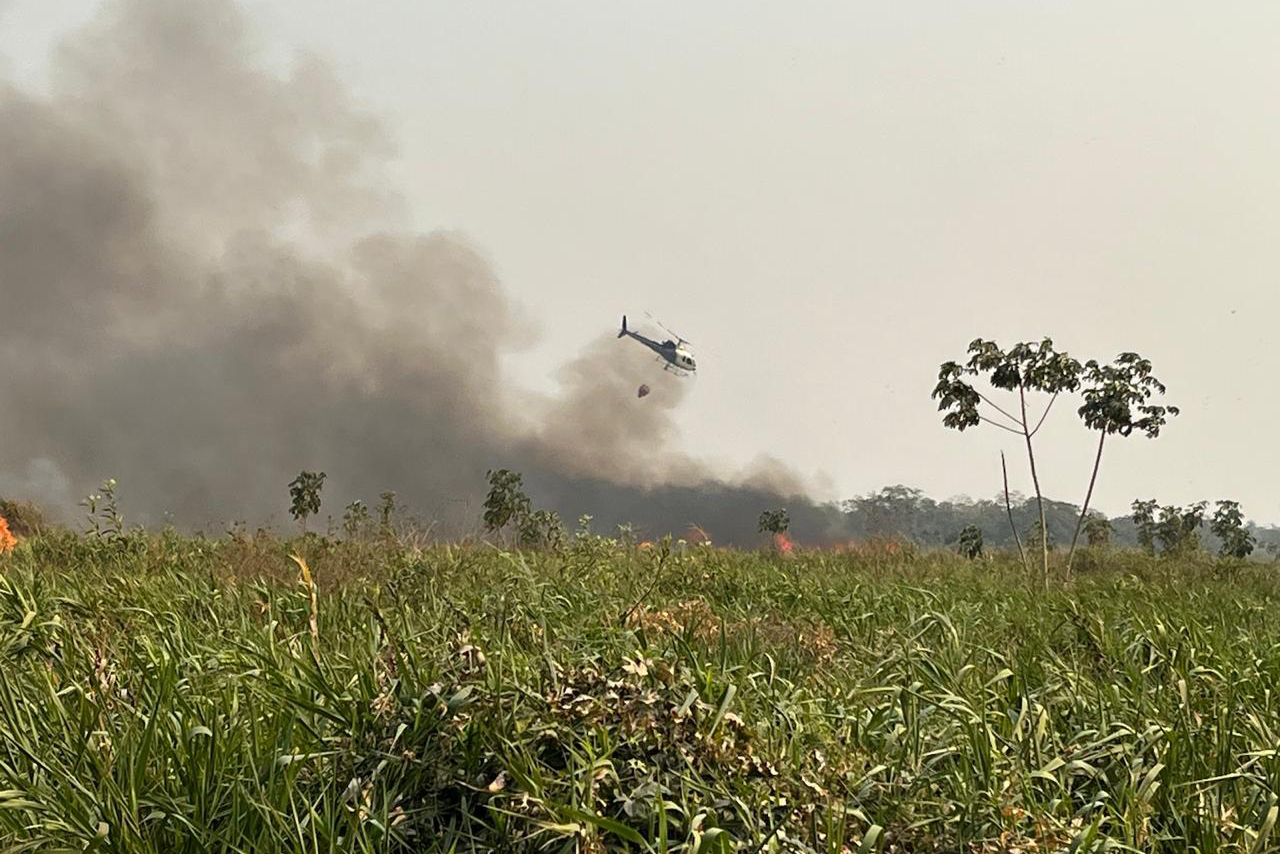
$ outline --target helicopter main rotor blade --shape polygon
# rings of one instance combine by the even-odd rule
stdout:
[[[693,342],[683,338],[657,319],[653,317],[650,313],[646,311],[646,316],[680,343],[687,344],[694,347]]]

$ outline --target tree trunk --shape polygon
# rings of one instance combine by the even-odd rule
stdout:
[[[1029,571],[1026,554],[1022,542],[1012,515],[1011,504],[1009,496],[1007,469],[1004,452],[1002,450],[1001,455],[1002,471],[1004,487],[1004,494],[1008,518],[1024,569],[1024,571]]]
[[[1078,538],[1088,511],[1089,504],[1099,468],[1106,435],[1106,431],[1100,430],[1100,436],[1094,465],[1081,512],[1077,523],[1068,555],[1066,568],[1068,576],[1070,575],[1073,557],[1077,544]]]
[[[1031,473],[1036,496],[1040,527],[1040,533],[1042,564],[1045,585],[1047,590],[1049,579],[1048,548],[1048,533],[1041,489],[1038,481],[1038,477],[1028,422],[1025,395],[1025,388],[1020,384],[1019,391],[1023,431],[1029,459]]]

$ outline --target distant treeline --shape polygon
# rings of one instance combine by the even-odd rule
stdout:
[[[569,495],[534,489],[532,498],[524,493],[519,475],[512,472],[511,511],[501,519],[527,523],[516,538],[527,538],[538,531],[565,533],[563,520],[592,519],[594,531],[611,534],[623,525],[640,539],[654,539],[667,534],[686,536],[695,529],[709,534],[719,544],[749,547],[768,540],[756,521],[780,510],[795,541],[807,545],[826,545],[880,538],[905,539],[922,546],[956,547],[966,527],[979,528],[986,548],[1011,548],[1015,545],[1003,494],[987,499],[955,498],[938,501],[916,488],[895,485],[839,502],[815,503],[794,495],[789,500],[767,490],[712,484],[621,491],[614,484],[582,482]],[[408,513],[396,504],[395,492],[383,492],[376,515],[359,500],[328,514],[328,529],[332,535],[372,525],[421,528],[443,538],[469,536],[467,527],[443,525],[434,517]],[[290,486],[291,514],[302,523],[321,512],[321,492],[325,473],[303,472]],[[14,535],[25,538],[53,525],[34,504],[0,498],[0,516]],[[1045,498],[1045,512],[1050,548],[1068,547],[1079,515],[1079,505]],[[115,482],[103,483],[85,522],[75,528],[124,525],[116,509]],[[1013,521],[1025,546],[1035,540],[1038,515],[1035,499],[1016,492],[1010,494]],[[1244,525],[1256,540],[1255,556],[1280,557],[1280,526]],[[1138,528],[1130,515],[1109,518],[1111,544],[1118,546],[1138,547]],[[1200,547],[1216,553],[1220,544],[1204,521],[1194,530]],[[491,527],[493,493],[484,506],[486,529]],[[1090,518],[1107,518],[1091,509]]]
[[[961,531],[969,524],[982,530],[984,544],[993,547],[1013,547],[1014,543],[1003,495],[990,499],[971,499],[964,497],[938,501],[926,496],[922,490],[896,484],[840,503],[845,529],[856,539],[879,536],[903,538],[927,546],[952,546],[958,542]],[[1045,499],[1046,525],[1051,546],[1065,547],[1070,543],[1080,511],[1079,505]],[[1024,543],[1032,538],[1038,517],[1035,499],[1012,492],[1010,498],[1013,520]],[[1125,546],[1138,546],[1136,525],[1128,515],[1110,518],[1113,544]],[[1258,552],[1274,555],[1280,554],[1280,527],[1251,525],[1247,527],[1258,540]],[[1199,533],[1204,548],[1216,550],[1218,544],[1206,525]]]

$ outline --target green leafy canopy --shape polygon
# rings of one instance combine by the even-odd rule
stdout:
[[[1119,355],[1111,365],[1104,365],[1090,359],[1084,366],[1082,395],[1084,402],[1077,412],[1088,428],[1111,434],[1129,435],[1135,431],[1145,434],[1148,438],[1156,438],[1168,418],[1179,414],[1178,407],[1155,405],[1149,402],[1153,396],[1165,394],[1166,387],[1151,374],[1151,362],[1131,351]]]
[[[1037,391],[1055,394],[1077,390],[1080,386],[1082,365],[1069,354],[1056,350],[1051,339],[1046,337],[1039,342],[1024,342],[1016,344],[1006,351],[993,341],[975,339],[968,347],[969,360],[963,364],[951,361],[942,364],[932,398],[939,401],[938,410],[946,413],[943,420],[945,426],[960,430],[977,425],[982,419],[978,411],[982,396],[968,379],[985,375],[994,388],[1002,390]]]

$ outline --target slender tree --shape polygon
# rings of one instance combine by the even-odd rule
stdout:
[[[1011,531],[1015,542],[1025,571],[1029,570],[1026,553],[1012,513],[1012,507],[1009,493],[1007,467],[1005,456],[1002,450],[1001,455],[1001,462],[1003,481],[1003,492],[1006,512]]]
[[[1034,549],[1041,549],[1047,551],[1052,551],[1055,547],[1052,536],[1045,527],[1044,528],[1038,520],[1033,522],[1027,538],[1028,544]]]
[[[1216,503],[1216,509],[1210,523],[1210,529],[1220,542],[1219,554],[1224,557],[1232,557],[1240,559],[1247,557],[1253,552],[1256,542],[1254,535],[1245,526],[1245,521],[1238,502],[1226,500],[1221,500]]]
[[[522,516],[517,522],[517,540],[521,549],[550,550],[558,550],[563,547],[566,537],[563,525],[557,512],[546,510],[535,510]]]
[[[1085,364],[1082,379],[1083,402],[1078,412],[1086,427],[1098,432],[1097,450],[1085,497],[1068,552],[1067,569],[1069,574],[1079,537],[1085,522],[1100,466],[1104,444],[1109,435],[1128,436],[1135,431],[1149,438],[1156,438],[1169,417],[1179,415],[1178,407],[1157,405],[1150,402],[1155,395],[1164,395],[1166,387],[1151,374],[1151,362],[1135,353],[1127,352],[1119,355],[1111,365],[1103,365],[1092,359]]]
[[[970,523],[960,533],[958,541],[958,550],[962,556],[970,560],[975,560],[982,555],[984,542],[981,528]]]
[[[1149,554],[1155,555],[1155,540],[1157,528],[1156,514],[1159,509],[1158,502],[1154,499],[1145,500],[1135,499],[1131,506],[1132,514],[1131,518],[1135,525],[1137,537],[1140,546]]]
[[[368,506],[358,499],[348,504],[344,511],[343,522],[343,531],[348,539],[355,539],[363,532],[367,525],[370,516]]]
[[[777,535],[786,533],[789,528],[790,521],[788,511],[784,508],[763,511],[758,518],[758,532]]]
[[[326,476],[325,472],[311,472],[303,470],[289,485],[291,504],[290,511],[294,518],[299,521],[302,532],[306,534],[306,526],[308,517],[319,512],[321,505],[320,495]]]
[[[1163,555],[1181,555],[1196,551],[1201,547],[1198,532],[1202,524],[1207,506],[1207,502],[1201,501],[1184,508],[1172,505],[1161,507],[1160,516],[1155,529],[1156,538],[1160,541]]]
[[[1019,436],[1025,443],[1037,503],[1040,531],[1046,528],[1044,502],[1037,469],[1033,441],[1060,393],[1074,391],[1080,387],[1081,364],[1066,353],[1056,350],[1050,338],[1039,341],[1019,343],[1005,351],[992,341],[977,339],[968,346],[969,359],[966,363],[948,362],[942,364],[932,398],[939,400],[938,410],[944,412],[943,425],[960,431],[984,422]],[[974,386],[970,379],[984,377],[993,389],[1017,394],[1012,414]],[[1028,408],[1028,395],[1037,392],[1050,395],[1039,417],[1033,420]],[[1049,568],[1047,537],[1040,537],[1041,564],[1047,585]],[[991,414],[981,411],[984,405]]]
[[[507,469],[489,470],[486,476],[491,487],[484,503],[483,521],[490,532],[499,533],[510,524],[514,523],[518,527],[532,512],[531,501],[523,491],[521,474]]]
[[[397,493],[393,491],[384,491],[380,495],[381,502],[379,506],[379,514],[380,524],[385,533],[393,531],[396,508]]]
[[[1084,530],[1088,546],[1096,548],[1104,547],[1110,544],[1114,531],[1111,522],[1104,516],[1094,514],[1085,521]]]

